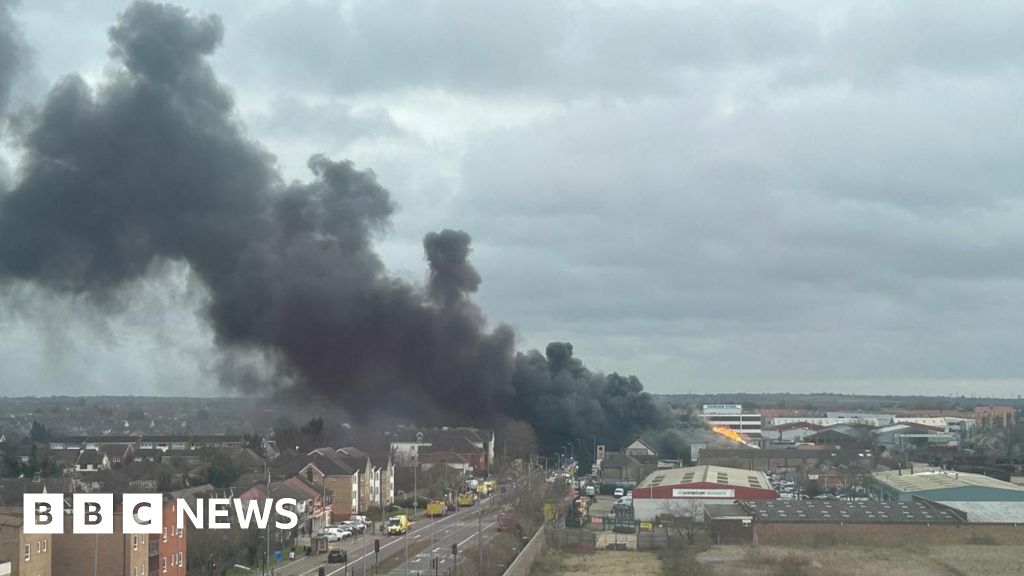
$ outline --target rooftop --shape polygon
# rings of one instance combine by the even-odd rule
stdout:
[[[657,486],[701,483],[716,483],[724,485],[769,490],[773,489],[766,476],[763,472],[733,468],[705,465],[696,467],[664,469],[658,470],[647,476],[633,491]]]
[[[995,524],[1024,524],[1024,502],[990,502],[968,501],[943,501],[942,505],[955,509],[965,517],[968,523]]]
[[[872,500],[860,501],[820,500],[767,500],[749,501],[738,502],[742,507],[750,512],[755,522],[847,523],[946,524],[957,524],[962,521],[952,511],[931,506],[922,502],[884,502]]]
[[[943,470],[932,469],[912,474],[907,470],[891,470],[873,473],[873,477],[876,481],[889,486],[902,492],[912,492],[963,487],[983,487],[1024,492],[1024,487],[1015,485],[998,479],[978,474]]]

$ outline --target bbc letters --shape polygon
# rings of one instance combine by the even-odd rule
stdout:
[[[115,495],[107,493],[73,493],[70,508],[72,533],[77,534],[160,534],[163,530],[164,497],[158,493],[123,494],[120,498],[120,506],[115,506]],[[297,527],[296,500],[292,498],[241,501],[235,498],[197,499],[194,504],[179,498],[175,504],[176,528],[185,529],[187,521],[194,528],[229,529],[234,523],[244,529],[253,525],[264,530],[273,519],[275,529],[288,530]],[[28,534],[63,534],[65,527],[65,496],[61,494],[25,494],[23,502],[24,532]],[[120,527],[115,527],[115,518],[120,515]]]

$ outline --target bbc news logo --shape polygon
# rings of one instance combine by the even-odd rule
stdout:
[[[297,502],[294,498],[268,499],[261,502],[254,500],[243,501],[235,498],[196,499],[194,506],[184,499],[177,499],[175,509],[176,529],[186,529],[186,520],[195,528],[230,529],[232,514],[241,528],[246,529],[252,525],[265,530],[273,517],[275,528],[282,530],[294,529],[298,524],[298,517],[295,511]],[[72,534],[114,534],[116,509],[113,494],[103,493],[72,494]],[[124,534],[161,534],[164,528],[163,521],[164,498],[162,494],[141,493],[121,495],[121,521],[120,532]],[[23,502],[23,529],[26,534],[64,534],[64,494],[25,494]]]

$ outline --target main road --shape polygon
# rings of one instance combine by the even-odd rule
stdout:
[[[495,536],[496,530],[496,516],[506,497],[500,493],[481,500],[477,505],[459,510],[439,518],[422,518],[414,523],[408,534],[401,536],[389,536],[378,534],[362,534],[342,544],[348,555],[348,564],[326,564],[326,555],[302,558],[286,563],[274,571],[274,576],[317,576],[319,569],[323,566],[325,576],[369,575],[374,573],[371,568],[378,562],[394,566],[397,559],[399,565],[391,571],[391,575],[410,576],[434,574],[431,558],[438,557],[438,574],[447,574],[453,563],[451,552],[452,544],[457,544],[458,555],[475,552],[479,540],[486,542]],[[380,539],[379,557],[374,550],[374,539]],[[510,497],[514,488],[508,485],[507,492]],[[407,549],[409,571],[405,570]]]

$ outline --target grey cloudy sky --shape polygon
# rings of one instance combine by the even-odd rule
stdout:
[[[593,368],[637,374],[652,392],[809,391],[1018,395],[1024,372],[1024,118],[1024,4],[1016,2],[662,2],[352,0],[292,2],[219,0],[178,4],[221,15],[227,33],[212,62],[221,81],[230,86],[248,133],[275,155],[286,178],[307,179],[306,158],[321,152],[374,170],[400,206],[390,233],[377,248],[394,273],[421,283],[426,278],[421,243],[424,233],[446,227],[466,229],[474,237],[474,261],[484,279],[477,299],[492,320],[511,323],[523,349],[566,339]],[[214,341],[199,312],[202,301],[187,270],[171,267],[157,271],[117,317],[102,317],[83,303],[23,285],[8,289],[0,308],[0,389],[5,393],[218,393],[209,366]],[[31,59],[16,80],[9,108],[17,112],[38,103],[61,75],[76,72],[95,85],[104,80],[108,28],[128,2],[36,0],[13,8]],[[18,144],[7,138],[7,179],[14,178]]]

